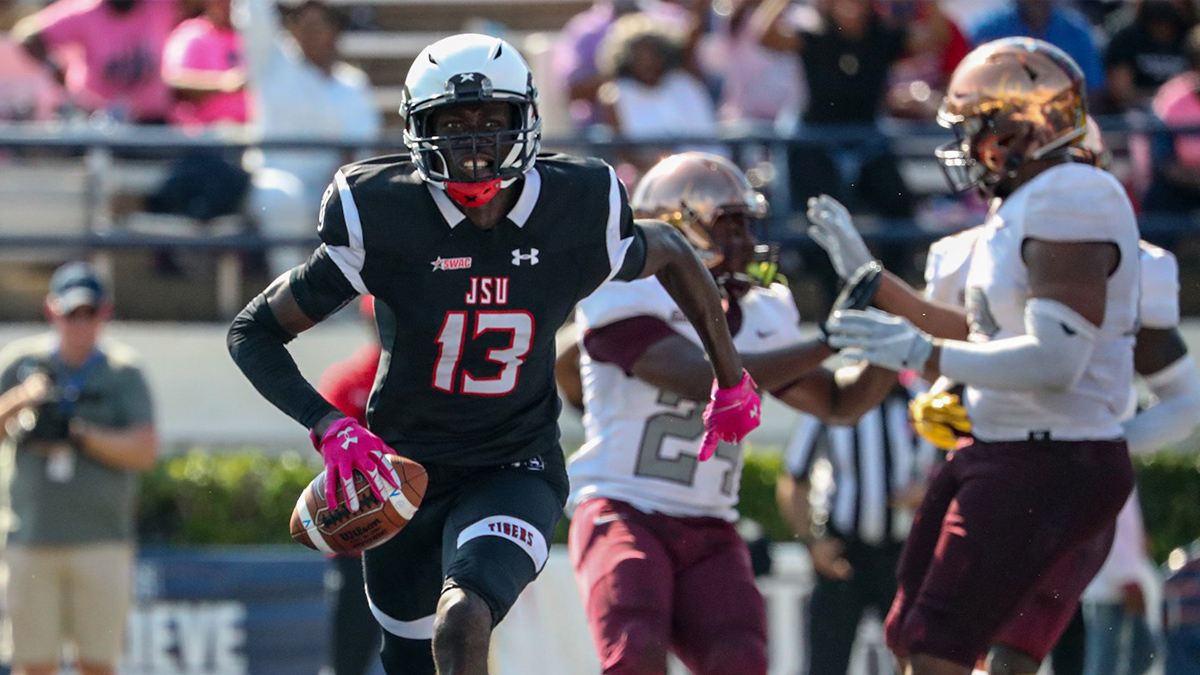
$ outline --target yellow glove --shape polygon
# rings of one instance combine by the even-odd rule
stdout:
[[[939,448],[946,450],[956,449],[959,439],[971,435],[972,425],[965,408],[957,394],[942,392],[934,394],[926,393],[919,394],[910,402],[909,411],[915,430],[924,438]]]
[[[756,260],[748,265],[746,271],[746,275],[764,287],[768,287],[773,283],[778,283],[788,287],[788,280],[783,275],[778,273],[778,265],[777,261],[771,260]]]

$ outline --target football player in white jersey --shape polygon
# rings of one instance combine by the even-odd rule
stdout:
[[[978,188],[994,202],[967,265],[966,311],[909,295],[903,318],[877,310],[840,312],[827,323],[830,344],[882,367],[922,369],[930,382],[942,374],[965,385],[975,441],[948,463],[932,483],[905,548],[898,573],[901,589],[885,624],[888,644],[910,673],[967,674],[1046,571],[1111,526],[1133,484],[1121,420],[1133,378],[1133,342],[1138,320],[1139,275],[1137,222],[1123,188],[1110,174],[1074,156],[1085,131],[1084,84],[1078,66],[1057,47],[1030,38],[1011,38],[984,44],[966,57],[953,74],[938,120],[955,130],[959,139],[937,153],[953,185]],[[829,215],[816,203],[817,222]]]
[[[1139,328],[1134,349],[1135,368],[1157,400],[1156,404],[1123,423],[1131,454],[1146,454],[1178,443],[1191,436],[1200,420],[1200,374],[1179,333],[1178,266],[1173,254],[1146,242],[1140,242],[1141,291]],[[1113,532],[1105,531],[1092,545],[1079,547],[1074,555],[1063,559],[1042,578],[1035,593],[1028,598],[993,640],[988,659],[988,672],[992,675],[1035,674],[1074,615],[1080,595],[1103,565],[1106,570],[1113,560],[1132,556],[1118,551]],[[980,231],[976,228],[939,241],[931,249],[926,272],[926,297],[952,299],[965,291],[965,266],[958,263],[968,262],[973,248],[971,235]],[[958,435],[945,416],[954,416],[960,430],[968,417],[956,400],[945,397],[927,399],[925,404],[939,410],[922,426],[936,438],[947,439]],[[1130,528],[1131,533],[1114,535],[1122,545],[1141,546],[1141,524],[1135,496],[1131,495],[1116,529]],[[1130,406],[1136,402],[1136,392],[1131,392]],[[914,409],[914,416],[924,416],[924,412]]]
[[[606,284],[577,305],[576,321],[583,345],[581,365],[587,442],[569,463],[571,523],[569,551],[595,644],[605,674],[664,675],[671,651],[696,675],[766,675],[766,630],[763,603],[754,582],[747,550],[734,526],[742,459],[740,446],[722,443],[707,462],[700,446],[701,405],[711,384],[700,377],[706,362],[697,336],[657,280],[626,285]],[[830,420],[853,421],[879,402],[894,384],[895,374],[877,367],[834,373],[819,367],[833,352],[819,341],[802,341],[794,298],[784,284],[758,281],[742,273],[751,264],[757,243],[750,229],[767,207],[737,167],[721,157],[692,152],[668,157],[647,172],[631,200],[636,213],[663,218],[683,231],[723,287],[734,343],[757,384],[789,404]]]
[[[1178,264],[1171,253],[1144,241],[1139,243],[1141,289],[1140,300],[1140,324],[1135,345],[1135,368],[1158,402],[1124,423],[1126,439],[1132,455],[1152,452],[1186,440],[1200,422],[1200,375],[1179,334]],[[1117,552],[1108,553],[1112,534],[1106,531],[1092,545],[1078,548],[1075,555],[1059,562],[992,642],[987,668],[992,675],[1035,673],[1076,610],[1076,597],[1103,562],[1106,570]],[[977,226],[935,241],[928,250],[923,295],[927,301],[965,306],[968,266],[983,226]],[[929,395],[922,395],[913,405],[913,417],[925,438],[949,450],[969,439],[970,421],[957,395],[946,391],[952,384],[943,378]],[[827,198],[812,203],[815,239],[824,243],[834,242],[829,248],[838,270],[867,264],[872,258],[844,208]],[[905,299],[919,294],[895,275],[885,273],[874,301],[875,306],[900,315],[905,309]],[[1098,125],[1089,117],[1081,158],[1107,169],[1107,154]],[[1123,521],[1139,528],[1141,523],[1125,514],[1136,508],[1133,495],[1122,512]],[[1118,532],[1117,540],[1140,541],[1136,532],[1125,536]]]
[[[1200,420],[1200,375],[1179,334],[1178,267],[1173,254],[1146,242],[1140,242],[1141,289],[1140,324],[1134,349],[1135,368],[1158,401],[1123,424],[1131,454],[1145,454],[1180,442],[1191,436]],[[1079,596],[1103,565],[1106,570],[1114,558],[1122,559],[1111,531],[1105,531],[1089,546],[1082,546],[1044,575],[1034,594],[1027,598],[993,640],[987,662],[990,675],[1035,674],[1074,615]],[[934,243],[930,250],[926,271],[925,296],[950,301],[964,297],[967,266],[979,228],[974,228]],[[914,406],[914,417],[924,419],[919,426],[931,441],[953,444],[971,424],[956,396],[944,393],[925,398],[922,406]],[[1116,529],[1132,528],[1129,534],[1116,533],[1116,540],[1140,547],[1140,515],[1126,517],[1126,511],[1137,513],[1136,496],[1131,495]],[[1131,391],[1131,406],[1135,401],[1136,393]]]
[[[1136,394],[1132,392],[1124,430],[1131,454],[1138,455],[1169,447],[1188,438],[1200,423],[1200,375],[1179,333],[1178,264],[1171,253],[1144,241],[1139,242],[1140,282],[1140,321],[1134,349],[1134,367],[1158,402],[1132,417]],[[1105,530],[1091,545],[1078,547],[1074,555],[1060,560],[992,641],[987,668],[992,675],[1035,673],[1073,616],[1079,594],[1103,564],[1107,570],[1113,558],[1120,558],[1111,532]],[[977,226],[934,242],[928,253],[923,296],[928,301],[961,306],[965,304],[969,263],[984,226]],[[957,395],[945,392],[951,383],[942,380],[930,395],[919,397],[912,410],[916,426],[927,439],[948,450],[969,439],[970,421]],[[818,199],[811,205],[815,239],[826,244],[838,270],[869,263],[872,259],[844,209],[830,199]],[[918,293],[896,276],[885,273],[873,304],[898,315]],[[1080,158],[1106,169],[1108,155],[1098,126],[1089,118]],[[1118,523],[1140,530],[1140,521],[1126,516],[1128,511],[1136,511],[1136,496],[1131,496]],[[1140,545],[1140,534],[1118,532],[1115,539]]]

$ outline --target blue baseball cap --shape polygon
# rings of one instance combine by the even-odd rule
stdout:
[[[79,260],[65,264],[58,268],[52,276],[47,300],[56,313],[64,315],[84,306],[99,307],[107,298],[106,288],[99,274],[91,264]]]

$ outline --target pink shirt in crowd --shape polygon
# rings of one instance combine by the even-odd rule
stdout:
[[[1153,100],[1152,106],[1154,111],[1164,123],[1174,126],[1194,126],[1200,123],[1200,75],[1192,71],[1188,71],[1173,78],[1162,85]],[[1175,152],[1177,160],[1186,166],[1200,167],[1200,137],[1192,135],[1178,135],[1175,141]]]
[[[103,0],[60,0],[30,18],[41,33],[49,49],[66,58],[66,89],[74,96],[76,104],[86,109],[124,108],[133,121],[151,121],[165,119],[173,97],[159,74],[163,45],[179,17],[177,3],[169,0],[143,0],[127,13],[114,12]]]
[[[43,66],[30,57],[15,41],[0,34],[0,121],[46,121],[52,119],[63,94],[62,90]]]
[[[224,74],[237,73],[244,82],[244,62],[241,36],[233,29],[214,26],[205,16],[183,21],[171,34],[166,45],[162,67],[163,79],[174,86],[185,88],[194,84],[198,89],[215,81]],[[247,98],[244,88],[233,92],[217,91],[198,101],[179,101],[171,117],[173,122],[185,125],[208,125],[219,122],[244,123],[248,120]]]

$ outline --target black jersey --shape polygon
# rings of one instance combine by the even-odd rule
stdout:
[[[507,218],[488,231],[469,222],[443,191],[425,184],[405,157],[381,157],[342,167],[323,200],[319,232],[329,257],[358,293],[374,295],[383,355],[368,406],[368,427],[398,452],[416,460],[457,465],[487,465],[520,460],[557,449],[559,401],[554,379],[555,335],[576,303],[609,278],[635,278],[644,266],[644,241],[634,226],[626,192],[610,166],[600,160],[545,154],[525,176],[520,194]]]

